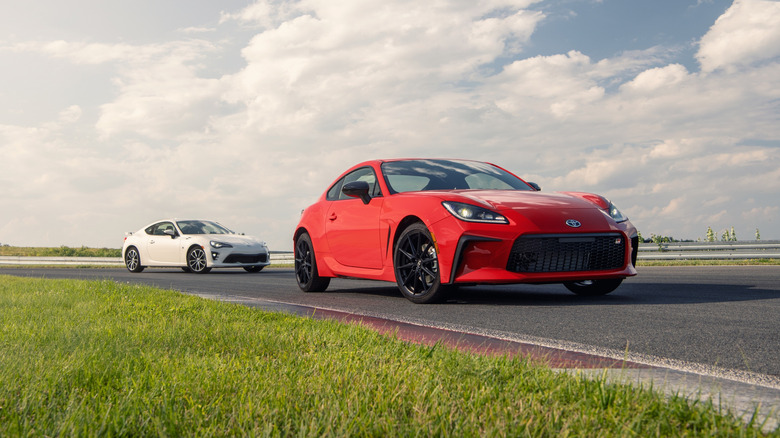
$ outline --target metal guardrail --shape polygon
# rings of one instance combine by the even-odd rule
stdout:
[[[676,242],[656,244],[652,243],[644,243],[639,245],[638,260],[734,260],[757,259],[780,259],[780,241],[739,241],[737,242]]]
[[[114,266],[123,267],[124,263],[122,257],[35,257],[13,256],[0,256],[0,266],[5,265],[64,265],[77,266],[81,265],[88,266]],[[272,251],[270,254],[271,265],[291,264],[295,261],[293,252],[278,252]]]
[[[711,260],[780,259],[780,240],[768,241],[712,242],[678,242],[657,244],[651,243],[643,243],[639,245],[638,260]],[[84,257],[38,257],[0,256],[0,265],[87,265],[124,266],[122,258]],[[271,265],[291,264],[294,262],[294,253],[287,251],[271,251]]]
[[[125,266],[121,257],[116,258],[110,257],[37,257],[15,256],[0,256],[0,266],[3,265],[89,265],[112,266]]]

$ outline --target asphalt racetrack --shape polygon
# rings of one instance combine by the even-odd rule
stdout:
[[[177,269],[148,268],[142,273],[133,274],[124,269],[0,268],[0,274],[53,278],[110,279],[120,282],[142,283],[230,301],[256,301],[258,306],[274,309],[275,303],[296,304],[510,339],[590,349],[595,353],[607,351],[680,363],[766,376],[772,383],[780,381],[780,266],[705,266],[701,267],[640,267],[638,276],[627,280],[612,294],[601,297],[578,297],[559,285],[518,285],[461,287],[446,304],[416,305],[403,298],[393,283],[335,279],[325,293],[303,293],[297,288],[292,268],[270,268],[253,275],[242,270],[214,270],[205,275],[189,274]]]

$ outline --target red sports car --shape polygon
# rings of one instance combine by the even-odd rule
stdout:
[[[429,303],[442,300],[449,289],[459,285],[525,283],[562,283],[575,294],[602,295],[614,291],[626,277],[636,275],[635,265],[638,243],[637,230],[611,202],[599,195],[575,192],[542,193],[536,184],[526,182],[504,169],[492,164],[465,160],[423,159],[393,159],[369,161],[356,165],[341,175],[314,204],[304,210],[294,234],[295,268],[298,285],[305,292],[325,291],[332,276],[395,281],[403,296],[416,303]]]

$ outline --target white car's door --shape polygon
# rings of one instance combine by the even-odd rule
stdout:
[[[177,265],[182,264],[180,244],[181,237],[172,223],[166,221],[153,225],[152,234],[148,236],[147,243],[147,253],[150,259],[150,262],[159,265]],[[165,233],[167,229],[174,232],[174,236]]]

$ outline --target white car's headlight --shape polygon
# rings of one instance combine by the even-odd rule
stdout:
[[[210,246],[211,246],[216,249],[225,248],[232,248],[232,245],[228,243],[216,241],[210,241]]]
[[[508,219],[502,215],[487,209],[469,204],[456,202],[446,201],[441,204],[449,211],[449,212],[462,221],[500,224],[509,224]]]

